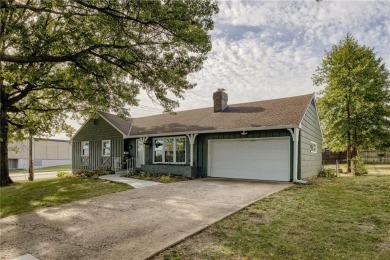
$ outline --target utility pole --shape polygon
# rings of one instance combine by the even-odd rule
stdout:
[[[33,158],[33,148],[32,150],[33,142],[33,138],[31,134],[29,136],[29,181],[33,181],[34,179],[34,175]]]

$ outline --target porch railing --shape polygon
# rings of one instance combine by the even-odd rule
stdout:
[[[136,167],[136,158],[132,157],[134,158],[131,158],[127,159],[127,174],[131,173],[129,172],[135,169]]]
[[[112,167],[116,175],[117,171],[120,171],[121,169],[121,158],[119,157],[113,157],[112,159],[112,163],[113,167]]]

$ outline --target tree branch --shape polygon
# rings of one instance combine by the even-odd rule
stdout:
[[[56,63],[74,61],[81,56],[91,52],[92,51],[101,48],[124,49],[137,45],[127,45],[105,44],[95,44],[85,49],[73,54],[60,56],[45,55],[35,56],[7,55],[9,54],[0,54],[0,61],[20,63],[20,64],[27,63],[39,63],[43,62]]]

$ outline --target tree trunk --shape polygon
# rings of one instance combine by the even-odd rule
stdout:
[[[350,173],[352,172],[352,168],[351,165],[352,161],[351,158],[352,160],[351,145],[350,136],[348,133],[348,143],[347,147],[348,145],[347,152],[347,172]]]
[[[351,173],[351,157],[352,159],[351,152],[351,147],[352,149],[351,140],[351,98],[349,94],[351,93],[352,89],[352,83],[353,82],[349,81],[348,90],[346,93],[346,102],[347,122],[347,166],[347,172],[350,173]]]
[[[13,183],[13,182],[9,175],[8,160],[8,131],[7,112],[5,108],[1,106],[0,119],[0,187],[8,185]],[[1,94],[3,94],[3,89],[1,89]]]
[[[353,158],[357,156],[357,151],[355,147],[353,147],[355,146],[351,147],[351,154],[350,152],[351,156],[351,162]],[[352,173],[354,177],[356,173],[355,172],[355,165],[353,162],[352,169]]]
[[[34,179],[34,175],[33,158],[33,139],[31,134],[30,133],[29,140],[29,181],[33,181]]]

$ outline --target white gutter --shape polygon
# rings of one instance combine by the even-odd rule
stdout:
[[[299,140],[299,136],[300,128],[296,127],[297,128],[286,129],[291,133],[294,145],[293,150],[294,150],[293,163],[293,182],[299,184],[308,184],[308,182],[303,180],[299,180],[298,177],[298,158],[299,150],[298,152]]]
[[[238,128],[228,129],[216,129],[210,130],[190,131],[175,132],[167,133],[156,133],[150,134],[130,135],[125,138],[129,138],[150,137],[154,137],[180,135],[194,134],[213,133],[233,132],[252,131],[264,130],[285,129],[300,127],[297,125],[286,125],[284,126],[275,126],[255,127]]]

